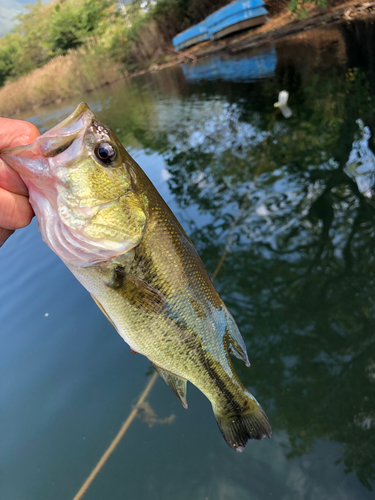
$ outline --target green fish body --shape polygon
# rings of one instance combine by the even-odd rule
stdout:
[[[234,370],[230,357],[230,352],[250,366],[244,342],[233,318],[218,294],[194,246],[173,214],[143,171],[125,150],[112,131],[99,122],[85,104],[81,104],[74,113],[61,123],[41,136],[31,145],[4,150],[0,153],[3,159],[19,173],[28,187],[31,202],[38,219],[39,227],[44,240],[60,257],[91,295],[113,326],[134,351],[147,356],[186,409],[186,386],[188,380],[201,390],[210,401],[220,429],[229,446],[241,452],[250,438],[271,437],[271,428],[263,409],[242,384]]]

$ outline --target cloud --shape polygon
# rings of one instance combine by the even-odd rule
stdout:
[[[14,25],[16,20],[14,18],[23,11],[23,5],[19,2],[15,0],[2,0],[0,6],[0,37],[1,37],[12,29]]]
[[[12,30],[17,21],[16,16],[23,12],[25,4],[32,4],[36,3],[36,0],[1,0],[0,5],[0,37],[4,36],[7,33]],[[43,3],[48,3],[52,0],[44,0]]]

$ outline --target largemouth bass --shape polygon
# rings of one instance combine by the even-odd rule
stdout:
[[[271,437],[271,427],[263,410],[251,393],[243,386],[233,368],[230,353],[250,366],[244,341],[232,316],[218,294],[194,246],[173,214],[143,171],[125,150],[112,131],[98,121],[86,104],[81,104],[68,118],[36,139],[33,144],[2,150],[0,156],[19,173],[29,190],[30,202],[35,212],[43,239],[90,293],[101,310],[132,350],[146,356],[182,403],[187,409],[186,390],[188,380],[202,391],[210,401],[219,427],[227,443],[237,451],[242,451],[250,438],[261,439],[266,436]]]

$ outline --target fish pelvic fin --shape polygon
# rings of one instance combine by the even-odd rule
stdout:
[[[249,439],[256,439],[261,440],[265,437],[271,437],[272,433],[271,427],[267,417],[261,406],[254,400],[247,411],[245,411],[241,414],[227,414],[214,411],[217,422],[221,432],[228,445],[237,452],[242,452],[245,448],[246,444]]]
[[[177,397],[180,401],[185,409],[187,409],[188,405],[186,397],[187,389],[187,380],[159,367],[154,364],[154,366],[160,375],[172,391]]]

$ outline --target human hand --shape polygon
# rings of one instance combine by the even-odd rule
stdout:
[[[0,158],[0,248],[15,229],[27,226],[30,223],[34,214],[31,206],[28,200],[28,192],[26,187],[19,175],[13,170]],[[25,121],[4,118],[0,118],[0,150],[9,147],[28,144],[32,143],[40,134],[36,127],[30,123]]]

